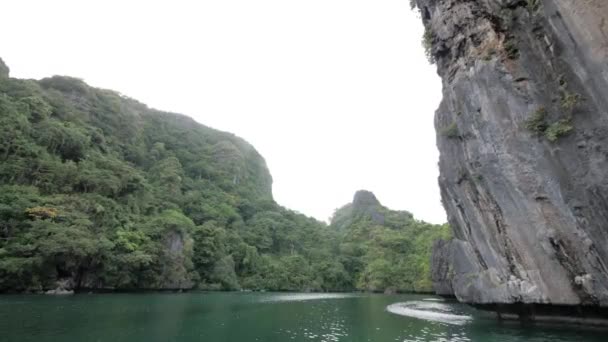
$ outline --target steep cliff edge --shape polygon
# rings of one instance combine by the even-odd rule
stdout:
[[[443,99],[436,113],[435,122],[440,159],[440,184],[443,200],[455,237],[450,246],[453,259],[453,291],[460,301],[475,304],[504,304],[513,303],[600,307],[608,306],[608,68],[608,25],[608,2],[597,0],[467,0],[415,0],[426,28],[425,43],[443,81]]]

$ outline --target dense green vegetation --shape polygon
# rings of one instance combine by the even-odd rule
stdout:
[[[389,211],[377,204],[377,212],[384,217],[381,225],[364,212],[341,208],[330,226],[279,206],[273,200],[271,192],[272,180],[262,157],[245,141],[231,134],[205,127],[184,116],[159,111],[112,91],[93,88],[78,79],[57,76],[37,81],[8,78],[7,68],[0,75],[0,292],[39,291],[58,288],[73,289],[199,288],[203,289],[306,290],[400,289],[405,290],[429,290],[429,252],[432,239],[447,233],[447,228],[416,221],[407,213]]]
[[[527,129],[536,134],[544,137],[551,142],[556,142],[559,138],[568,134],[575,128],[572,125],[572,119],[570,116],[564,119],[561,119],[551,123],[547,121],[548,114],[545,108],[541,107],[534,112],[524,123],[524,125]]]
[[[331,226],[339,234],[339,258],[345,266],[348,273],[352,275],[355,288],[368,291],[411,291],[424,292],[432,290],[430,275],[431,244],[436,240],[449,238],[451,233],[448,225],[433,225],[415,219],[411,213],[403,211],[393,211],[381,205],[372,193],[365,191],[358,191],[353,202],[337,210],[332,219]]]

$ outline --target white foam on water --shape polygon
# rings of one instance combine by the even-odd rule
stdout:
[[[445,301],[444,299],[440,298],[425,298],[421,300],[426,301],[441,302]]]
[[[298,301],[319,300],[328,299],[333,299],[348,298],[356,296],[352,294],[332,293],[291,293],[289,294],[277,294],[267,298],[260,300],[263,302],[275,302]]]
[[[420,319],[437,322],[456,325],[463,325],[469,322],[473,319],[472,316],[466,315],[461,315],[452,313],[452,308],[448,305],[438,303],[419,301],[413,301],[411,302],[397,303],[389,305],[386,310],[394,314]]]

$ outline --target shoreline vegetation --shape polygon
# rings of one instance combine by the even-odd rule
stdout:
[[[342,291],[338,290],[332,291],[317,291],[295,290],[254,290],[250,289],[228,290],[221,290],[199,289],[195,288],[189,289],[166,289],[161,288],[157,289],[135,288],[128,289],[124,288],[119,289],[103,288],[82,288],[76,290],[52,291],[54,290],[33,292],[8,292],[0,293],[0,296],[7,295],[7,296],[16,295],[48,295],[52,296],[100,294],[121,294],[170,293],[199,293],[203,294],[208,293],[283,293],[287,294],[292,293],[315,294],[329,294],[333,293],[340,294],[362,294],[385,295],[429,295],[449,300],[453,298],[442,296],[438,296],[432,291]]]
[[[235,135],[206,127],[185,116],[156,110],[114,91],[90,87],[80,79],[56,76],[37,81],[10,78],[8,68],[0,61],[0,162],[0,292],[35,292],[68,293],[85,289],[176,289],[251,290],[332,291],[433,291],[430,276],[430,257],[433,240],[450,236],[450,227],[418,221],[410,212],[386,209],[369,191],[358,191],[352,203],[337,209],[329,225],[281,206],[272,198],[272,178],[263,158],[250,144]]]

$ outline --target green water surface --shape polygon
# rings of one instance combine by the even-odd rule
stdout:
[[[285,294],[263,293],[186,293],[182,294],[96,294],[59,297],[47,296],[0,296],[0,341],[28,342],[59,341],[79,342],[174,341],[238,342],[253,341],[273,342],[284,341],[374,341],[378,342],[399,341],[476,341],[491,342],[538,341],[556,342],[565,341],[608,341],[608,333],[604,330],[579,329],[571,327],[523,326],[513,323],[501,323],[464,305],[445,303],[428,296],[398,295],[394,296],[347,294]],[[428,303],[431,311],[405,310],[396,314],[389,311],[397,303]]]

